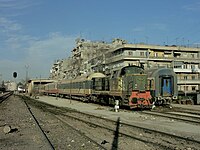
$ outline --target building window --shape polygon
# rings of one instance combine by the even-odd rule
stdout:
[[[128,55],[131,56],[133,55],[133,52],[129,51],[131,52],[128,52]]]
[[[196,89],[196,87],[194,86],[192,86],[192,91],[195,91]]]
[[[144,52],[140,52],[140,56],[144,56]]]
[[[184,91],[188,91],[188,86],[184,86]]]
[[[191,57],[194,58],[194,54],[191,54]]]
[[[187,76],[184,76],[184,80],[187,80]]]
[[[195,76],[192,76],[192,80],[195,80]]]
[[[187,64],[184,64],[183,67],[183,69],[187,69]]]

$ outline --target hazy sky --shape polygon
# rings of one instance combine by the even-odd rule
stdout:
[[[94,41],[103,40],[109,42],[114,38],[121,38],[126,40],[131,43],[137,43],[144,42],[150,44],[154,44],[161,45],[166,44],[171,45],[175,44],[184,45],[197,45],[200,41],[200,0],[0,0],[0,77],[5,80],[13,80],[12,74],[14,71],[18,72],[17,80],[25,79],[26,71],[26,65],[28,70],[28,74],[30,78],[40,77],[45,78],[49,78],[49,71],[53,63],[57,59],[61,59],[70,56],[72,48],[75,47],[75,39],[79,37]]]

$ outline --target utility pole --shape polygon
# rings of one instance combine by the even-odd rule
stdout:
[[[25,65],[26,73],[26,93],[28,93],[28,73],[29,65]]]
[[[0,83],[2,86],[2,74],[0,74]]]
[[[40,93],[42,89],[41,88],[41,76],[40,74],[40,79],[39,92],[38,91],[39,97],[41,93]]]

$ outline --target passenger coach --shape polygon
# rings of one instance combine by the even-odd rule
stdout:
[[[144,71],[147,73],[148,77],[148,87],[151,92],[152,97],[156,104],[160,105],[163,104],[170,104],[172,101],[177,99],[178,95],[177,77],[177,76],[173,70],[174,69],[168,68],[154,68],[156,69],[151,69]]]

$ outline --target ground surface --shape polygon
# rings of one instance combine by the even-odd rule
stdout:
[[[18,97],[13,96],[8,100],[0,104],[0,149],[13,149],[17,150],[26,149],[50,149],[44,138],[41,134],[38,128],[29,113],[27,109],[25,109],[25,105],[22,100]],[[194,125],[165,118],[144,115],[139,112],[130,111],[126,111],[122,110],[118,112],[114,112],[112,108],[110,107],[101,106],[96,104],[89,104],[71,100],[63,99],[52,97],[43,96],[35,100],[44,102],[61,107],[66,107],[93,114],[107,118],[110,118],[116,121],[119,117],[121,121],[142,126],[148,126],[149,128],[156,129],[160,131],[166,132],[178,135],[195,139],[200,141],[200,125]],[[60,123],[58,120],[54,120],[52,116],[33,108],[33,110],[38,117],[44,124],[47,123],[50,125],[46,127],[46,131],[49,135],[49,136],[54,138],[53,141],[54,143],[55,141],[56,149],[88,149],[87,145],[88,141],[84,139],[77,140],[81,138],[73,132],[68,128]],[[4,131],[5,125],[9,125],[12,129],[10,133],[5,133]],[[51,133],[51,129],[55,129],[59,129],[55,133]],[[139,147],[139,146],[132,149],[142,149],[145,147]],[[198,106],[195,106],[195,109],[200,110]],[[65,131],[69,134],[61,134]],[[185,149],[190,149],[190,147],[185,147]],[[79,146],[76,142],[81,144]],[[45,118],[48,121],[44,121]],[[59,142],[57,137],[61,137],[59,138]],[[148,147],[144,149],[149,149]],[[178,107],[178,105],[175,106]]]
[[[27,109],[25,109],[25,104],[16,97],[12,96],[7,100],[0,104],[0,149],[18,150],[27,149],[43,149],[48,148],[47,144],[43,142],[45,140],[44,139],[40,134],[39,130],[35,124],[34,120],[33,119],[29,113]],[[5,133],[4,131],[5,125],[7,125],[11,127],[11,132],[9,133]]]
[[[100,105],[88,103],[82,103],[82,102],[64,99],[52,97],[43,96],[36,100],[44,102],[61,107],[69,107],[81,111],[85,112],[99,115],[106,118],[110,118],[116,120],[120,117],[120,120],[124,122],[135,124],[142,126],[149,126],[149,128],[155,129],[166,132],[173,133],[171,134],[176,133],[177,135],[189,137],[193,138],[200,141],[200,126],[190,124],[173,120],[173,119],[164,118],[152,116],[143,115],[139,112],[135,111],[129,112],[131,111],[124,111],[114,112],[111,107],[100,106]],[[197,108],[195,106],[195,109],[199,109],[200,111],[200,109],[197,105]],[[180,106],[181,105],[176,105],[176,107]],[[193,106],[188,106],[191,107]]]
[[[45,137],[41,132],[39,128],[27,108],[24,102],[20,97],[16,96],[12,96],[0,104],[0,149],[11,150],[20,150],[24,149],[29,150],[48,150],[52,148],[47,141]],[[72,129],[61,122],[48,112],[46,112],[30,105],[29,109],[33,112],[39,123],[41,127],[51,142],[54,148],[59,150],[63,149],[72,150],[76,149],[78,150],[99,149],[97,145],[94,144],[89,140],[85,138]],[[8,127],[12,128],[10,132],[5,132],[7,128]]]

